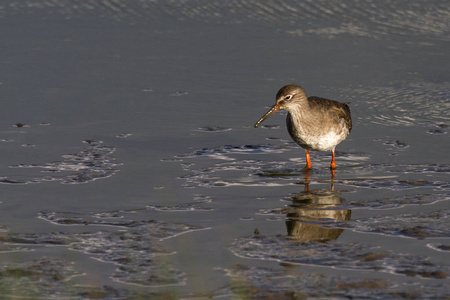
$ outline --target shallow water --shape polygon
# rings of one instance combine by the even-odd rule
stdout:
[[[2,191],[0,202],[0,290],[3,297],[28,297],[85,299],[166,298],[292,298],[439,299],[448,297],[450,229],[448,225],[450,193],[449,126],[450,97],[449,60],[449,10],[447,1],[428,1],[426,6],[419,1],[226,1],[81,1],[53,1],[9,0],[0,6],[1,57],[0,180]],[[253,125],[272,103],[279,88],[288,83],[301,84],[307,93],[350,103],[354,127],[350,136],[337,147],[337,169],[334,175],[329,172],[330,153],[312,153],[313,171],[304,173],[304,151],[291,141],[284,126],[285,112],[276,113],[254,130]]]

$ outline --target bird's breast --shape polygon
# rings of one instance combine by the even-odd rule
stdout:
[[[308,120],[302,119],[300,115],[294,116],[290,113],[289,113],[286,120],[287,128],[290,135],[293,140],[302,147],[308,150],[319,151],[328,151],[333,149],[348,136],[349,131],[343,119],[336,123],[331,122],[328,120],[312,119]]]

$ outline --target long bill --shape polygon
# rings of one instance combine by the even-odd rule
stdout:
[[[255,123],[254,127],[257,128],[260,124],[261,123],[271,115],[279,110],[280,110],[280,106],[277,104],[275,104],[270,110]]]

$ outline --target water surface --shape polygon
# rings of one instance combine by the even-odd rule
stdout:
[[[447,1],[339,1],[167,1],[27,1],[8,0],[0,8],[0,31],[3,41],[0,51],[0,146],[1,220],[0,289],[3,296],[83,299],[166,298],[260,298],[265,297],[441,299],[448,296],[450,165],[447,149],[449,145],[449,10]],[[312,153],[313,171],[304,173],[304,151],[291,141],[284,125],[286,113],[278,112],[255,130],[252,126],[273,102],[279,87],[291,83],[301,84],[309,94],[351,103],[354,127],[350,137],[337,147],[337,169],[334,175],[329,172],[330,153]]]

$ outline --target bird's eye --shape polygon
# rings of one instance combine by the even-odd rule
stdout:
[[[287,95],[285,98],[285,100],[291,100],[292,96],[293,95]]]

